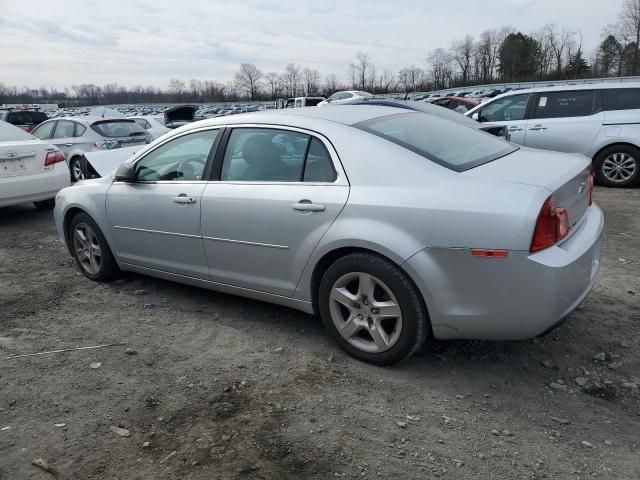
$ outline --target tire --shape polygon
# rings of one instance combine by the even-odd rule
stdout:
[[[596,156],[594,160],[595,177],[602,186],[624,188],[633,186],[640,183],[640,150],[634,147],[627,145],[614,145],[605,149]]]
[[[84,213],[78,213],[72,220],[69,225],[68,236],[71,252],[79,268],[86,277],[94,281],[101,282],[109,282],[119,277],[121,273],[106,241],[100,229],[93,219]],[[87,241],[83,241],[83,235],[86,240]]]
[[[75,156],[70,159],[69,164],[70,175],[72,183],[85,179],[86,177],[85,171],[83,170],[82,165],[81,157]]]
[[[403,271],[391,262],[379,256],[363,252],[350,254],[338,259],[327,269],[320,282],[318,294],[318,305],[321,318],[327,330],[337,343],[350,355],[366,362],[381,366],[394,364],[405,359],[415,352],[424,342],[429,331],[427,315],[423,306],[419,292]]]
[[[54,208],[55,206],[55,198],[50,198],[52,199],[48,199],[40,201],[33,202],[34,206],[39,210],[50,210]]]

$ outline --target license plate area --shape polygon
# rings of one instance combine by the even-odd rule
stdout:
[[[25,165],[23,159],[0,159],[0,176],[8,176],[21,174],[25,172]]]

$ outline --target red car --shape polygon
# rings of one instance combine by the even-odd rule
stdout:
[[[468,98],[448,96],[446,97],[439,98],[430,103],[436,105],[441,106],[458,112],[463,114],[480,104],[480,102],[476,100]]]

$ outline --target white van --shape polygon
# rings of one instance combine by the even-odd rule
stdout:
[[[640,83],[605,83],[538,88],[512,91],[494,98],[468,111],[466,115],[482,122],[490,122],[508,126],[512,142],[534,148],[584,154],[593,160],[596,177],[600,184],[613,187],[629,187],[640,183]]]

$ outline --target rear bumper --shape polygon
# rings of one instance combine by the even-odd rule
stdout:
[[[487,258],[473,257],[468,249],[424,249],[409,259],[403,266],[412,277],[421,291],[428,309],[435,338],[447,339],[460,338],[498,340],[516,340],[534,337],[549,330],[567,316],[583,301],[595,284],[599,270],[604,217],[600,208],[594,205],[590,207],[583,222],[566,242],[534,254],[522,251],[510,251],[507,258]]]
[[[44,200],[54,198],[59,190],[70,185],[70,177],[68,168],[65,162],[61,162],[54,165],[51,170],[39,173],[4,178],[0,178],[0,207]]]

